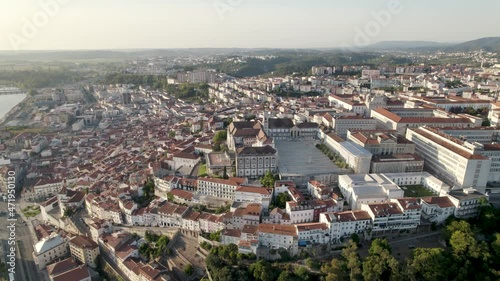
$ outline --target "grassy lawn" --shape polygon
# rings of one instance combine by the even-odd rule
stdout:
[[[207,169],[206,164],[202,164],[204,165],[200,165],[198,171],[198,177],[199,177],[203,176],[207,174]]]
[[[39,206],[27,206],[26,208],[22,209],[23,214],[27,217],[33,217],[41,213],[40,208]]]
[[[420,197],[433,196],[437,195],[423,187],[422,185],[412,185],[410,186],[404,186],[400,187],[404,190],[404,193],[405,197]]]

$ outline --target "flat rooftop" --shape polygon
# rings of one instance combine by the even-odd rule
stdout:
[[[318,141],[310,140],[296,140],[292,141],[280,140],[275,140],[275,144],[278,151],[279,159],[279,172],[283,175],[309,175],[332,174],[338,174],[342,173],[344,174],[349,170],[338,168],[322,151],[315,147]]]

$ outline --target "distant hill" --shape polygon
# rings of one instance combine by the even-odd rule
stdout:
[[[408,51],[439,51],[437,50],[453,52],[459,51],[460,52],[467,52],[481,49],[485,51],[494,52],[500,52],[500,37],[487,37],[460,43],[444,43],[428,41],[382,41],[365,47],[364,50],[371,51],[381,50]]]
[[[500,52],[500,37],[485,37],[487,38],[482,38],[462,43],[452,46],[451,46],[446,50],[453,51],[472,51],[481,49],[485,51],[492,52]]]
[[[383,41],[367,46],[366,49],[375,50],[408,50],[429,49],[436,49],[450,46],[453,43],[444,43],[429,41]]]

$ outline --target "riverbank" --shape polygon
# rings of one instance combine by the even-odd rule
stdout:
[[[0,118],[0,127],[4,127],[7,122],[11,121],[11,117],[18,113],[19,110],[21,110],[23,104],[25,104],[29,98],[27,94],[25,97],[25,98],[18,103],[13,107],[6,113],[5,113],[3,117]]]

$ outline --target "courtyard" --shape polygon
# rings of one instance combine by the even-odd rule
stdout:
[[[425,186],[419,185],[410,185],[408,186],[401,186],[401,187],[404,191],[404,196],[407,197],[421,197],[433,196],[437,195],[435,194],[424,187]]]

